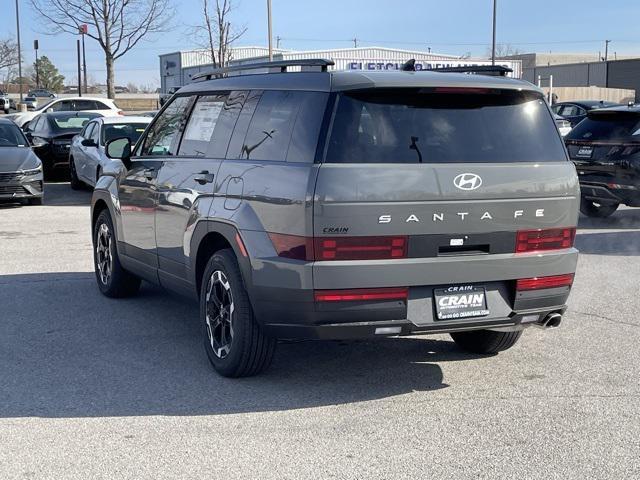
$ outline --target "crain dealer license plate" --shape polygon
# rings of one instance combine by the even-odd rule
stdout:
[[[441,289],[435,289],[434,294],[437,320],[461,319],[465,318],[486,316],[490,313],[487,307],[486,292],[484,287],[468,285],[459,285]]]

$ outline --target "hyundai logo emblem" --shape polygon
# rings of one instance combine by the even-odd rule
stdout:
[[[482,185],[482,179],[479,175],[472,173],[464,173],[456,176],[453,181],[455,187],[459,189],[467,191],[474,190],[478,188]]]

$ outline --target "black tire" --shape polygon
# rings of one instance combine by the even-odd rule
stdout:
[[[70,157],[69,165],[70,175],[70,185],[73,190],[80,190],[83,188],[83,184],[80,180],[77,175],[75,164],[73,157]]]
[[[469,352],[481,354],[494,354],[511,348],[520,338],[522,331],[508,332],[501,332],[486,330],[476,330],[478,331],[458,332],[450,334],[455,343],[463,349]]]
[[[593,201],[582,198],[581,200],[580,209],[581,213],[589,217],[596,218],[604,218],[608,217],[614,213],[618,208],[620,204],[619,203],[609,204],[603,204],[597,203]]]
[[[210,258],[202,278],[200,297],[200,313],[205,349],[210,362],[214,368],[220,375],[233,378],[252,376],[264,371],[272,361],[276,346],[276,340],[264,334],[256,321],[235,255],[231,249],[225,249],[217,252]]]
[[[27,200],[28,205],[35,206],[41,206],[43,203],[43,201],[42,197],[37,197],[39,198],[31,198]]]
[[[120,263],[116,246],[115,232],[109,212],[105,209],[99,215],[93,230],[93,243],[94,265],[97,283],[101,293],[108,297],[115,298],[120,298],[135,295],[139,290],[141,283],[140,278],[123,269]]]

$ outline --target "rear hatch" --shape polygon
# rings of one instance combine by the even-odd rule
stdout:
[[[637,171],[640,157],[640,110],[616,109],[614,110],[598,110],[590,112],[588,117],[572,130],[566,138],[567,149],[571,158],[581,175],[596,175],[605,179],[627,174]]]
[[[314,200],[314,235],[316,239],[315,259],[328,260],[406,257],[417,258],[514,253],[516,231],[575,226],[577,219],[578,184],[574,167],[568,159],[548,106],[537,91],[472,88],[423,88],[419,89],[380,89],[345,92],[338,95],[332,126],[328,135],[324,161],[319,171]],[[323,236],[328,239],[329,248],[318,248]],[[376,254],[386,247],[389,257],[381,257]],[[406,253],[396,247],[406,241]]]

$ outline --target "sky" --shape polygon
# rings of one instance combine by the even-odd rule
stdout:
[[[380,46],[426,51],[429,46],[433,52],[460,55],[469,53],[474,57],[484,57],[491,40],[492,0],[272,0],[273,36],[280,36],[280,48],[305,49],[345,48],[353,45],[353,38],[357,38],[358,46]],[[604,48],[604,39],[612,40],[609,51],[621,55],[640,54],[640,0],[498,0],[497,42],[508,44],[524,52],[593,53],[594,59]],[[193,36],[193,26],[201,22],[200,0],[173,0],[176,12],[169,31],[149,38],[116,62],[116,84],[123,85],[130,83],[159,86],[159,54],[199,47]],[[20,4],[21,37],[25,64],[34,62],[33,40],[37,38],[40,44],[39,54],[47,56],[71,82],[76,77],[75,36],[68,34],[46,35],[50,28],[41,23],[27,0],[18,0]],[[246,33],[235,45],[267,45],[266,0],[236,0],[231,19],[233,24],[247,29]],[[87,38],[86,48],[89,76],[99,83],[105,83],[104,56],[96,42]],[[14,0],[1,0],[5,5],[3,18],[8,26],[0,31],[0,39],[15,35],[15,19]]]

